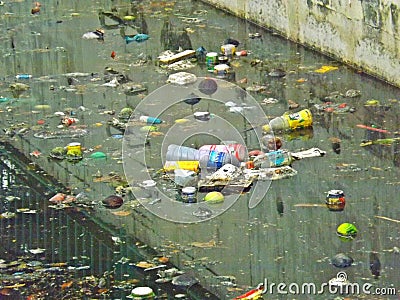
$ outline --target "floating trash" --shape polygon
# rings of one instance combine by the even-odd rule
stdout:
[[[131,293],[127,298],[135,299],[136,300],[140,300],[155,299],[155,295],[153,291],[150,287],[135,287],[131,292]]]
[[[148,126],[144,126],[140,128],[140,131],[143,132],[156,132],[158,131],[158,127],[156,126],[150,125]]]
[[[234,300],[245,299],[261,299],[261,298],[264,293],[264,287],[261,283],[257,288],[251,290],[235,298],[234,299]]]
[[[177,124],[184,124],[190,122],[190,120],[188,119],[176,119],[174,122]]]
[[[121,207],[123,205],[123,201],[124,202],[122,197],[115,195],[111,195],[102,200],[102,202],[103,206],[107,208],[114,209]]]
[[[210,112],[195,112],[193,115],[196,120],[205,122],[210,120],[211,116]]]
[[[76,138],[81,137],[89,133],[88,132],[88,131],[84,129],[75,129],[71,130],[67,129],[69,130],[53,131],[46,131],[38,132],[34,134],[34,137],[44,139],[67,138]]]
[[[345,241],[354,239],[356,236],[358,231],[356,227],[353,224],[349,223],[343,223],[337,227],[337,233],[340,238]]]
[[[128,120],[133,112],[133,109],[129,107],[124,107],[126,108],[122,108],[118,115],[118,118],[122,120]]]
[[[191,276],[187,274],[184,274],[177,276],[172,279],[172,283],[173,285],[189,287],[193,285],[198,283],[198,280],[192,276]]]
[[[197,78],[196,75],[190,73],[184,72],[180,72],[172,74],[171,74],[168,79],[167,82],[175,84],[182,85],[190,84],[196,82]]]
[[[103,152],[97,151],[99,152],[95,152],[90,155],[90,158],[95,159],[103,159],[107,158],[107,155]]]
[[[337,70],[338,70],[338,67],[332,66],[325,66],[325,65],[320,68],[314,71],[317,73],[321,73],[321,74],[332,71]]]
[[[15,213],[11,212],[5,212],[1,214],[1,217],[6,219],[10,219],[15,217]]]
[[[196,193],[196,188],[194,187],[187,187],[183,188],[181,193],[182,201],[186,203],[193,203],[197,202]]]
[[[126,44],[129,44],[133,42],[141,43],[147,41],[149,39],[149,35],[145,34],[137,34],[132,37],[130,36],[126,36],[124,37]]]
[[[37,248],[35,249],[29,249],[28,251],[33,254],[41,254],[45,252],[47,250],[42,248]]]
[[[192,215],[202,219],[205,218],[210,218],[212,215],[213,214],[211,210],[207,208],[203,207],[198,207],[193,213],[192,211]]]
[[[352,98],[358,97],[361,96],[361,92],[360,90],[350,89],[351,90],[347,90],[345,94],[345,97]]]
[[[285,77],[286,75],[286,71],[285,71],[281,69],[274,69],[268,73],[268,76],[273,77],[278,77],[276,78]]]
[[[57,194],[50,198],[49,201],[50,202],[58,204],[66,204],[71,203],[76,201],[76,197],[71,195],[67,195],[63,193],[57,193]]]
[[[204,201],[207,203],[211,204],[215,204],[224,202],[224,195],[220,192],[215,191],[207,193],[205,197],[204,196]]]
[[[343,191],[341,190],[330,190],[327,195],[326,198],[326,204],[329,210],[332,211],[343,211],[345,206],[345,196]]]
[[[216,92],[218,88],[218,84],[217,83],[214,79],[209,78],[205,78],[207,79],[204,79],[199,83],[198,90],[202,93],[207,95],[210,96]]]
[[[345,268],[351,266],[353,262],[354,262],[352,258],[342,253],[338,253],[340,254],[336,254],[331,260],[332,265],[339,268]]]
[[[103,40],[104,38],[104,30],[102,29],[97,29],[94,31],[88,32],[83,34],[82,37],[84,39],[96,39]]]

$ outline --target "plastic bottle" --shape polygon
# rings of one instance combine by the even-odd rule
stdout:
[[[224,145],[226,144],[214,145],[203,145],[203,146],[199,148],[200,154],[201,157],[202,153],[209,154],[206,152],[211,151],[213,151],[229,153],[235,157],[240,161],[245,161],[247,158],[247,153],[246,148],[244,145],[235,143],[237,144],[230,144]]]
[[[216,170],[220,168],[224,165],[229,163],[238,167],[240,167],[240,161],[234,156],[229,153],[224,152],[212,151],[204,152],[206,151],[202,152],[201,153],[199,160],[200,169],[205,170]]]
[[[264,160],[261,164],[261,168],[272,168],[285,166],[290,165],[293,161],[293,159],[290,153],[286,151],[278,150],[277,151],[273,151],[268,153],[266,153],[266,155],[268,159],[266,163],[268,165],[265,165],[265,161]]]
[[[18,74],[17,76],[16,74],[16,79],[28,79],[32,78],[32,75],[28,74]]]
[[[140,116],[139,120],[142,122],[144,122],[148,124],[161,124],[162,122],[163,121],[159,119],[154,117],[144,116]]]
[[[165,172],[168,172],[173,171],[177,169],[179,169],[197,172],[199,168],[199,161],[195,160],[197,161],[166,161],[163,168]]]
[[[199,150],[193,148],[172,144],[168,146],[168,147],[166,155],[166,161],[198,161],[199,159]]]
[[[288,112],[283,115],[275,118],[270,121],[269,124],[263,126],[263,130],[267,132],[274,131],[278,131],[293,130],[299,128],[306,128],[312,126],[312,115],[310,110],[305,109],[298,112],[289,114]]]

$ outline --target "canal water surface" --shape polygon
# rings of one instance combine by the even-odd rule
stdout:
[[[170,297],[186,293],[186,297],[232,299],[264,283],[265,299],[398,299],[392,292],[399,289],[400,267],[399,144],[399,89],[288,41],[270,32],[197,1],[46,1],[41,2],[40,13],[30,13],[36,5],[29,1],[7,1],[0,7],[1,53],[0,70],[0,122],[3,132],[2,141],[10,143],[31,159],[34,167],[38,166],[60,182],[49,189],[36,190],[35,180],[19,181],[19,173],[2,191],[2,213],[13,212],[22,207],[44,211],[45,216],[38,214],[18,214],[14,220],[2,219],[1,236],[18,242],[10,257],[0,257],[9,262],[30,249],[43,248],[42,260],[51,263],[87,257],[90,269],[82,271],[99,276],[114,269],[119,260],[117,278],[139,279],[139,285],[151,285],[159,296]],[[124,185],[123,174],[151,174],[165,194],[175,195],[178,191],[164,178],[158,178],[169,132],[177,119],[187,119],[181,130],[201,129],[206,125],[193,119],[193,112],[209,112],[235,128],[250,151],[261,147],[255,135],[260,126],[253,130],[238,111],[255,116],[260,111],[270,119],[286,112],[293,101],[300,106],[292,111],[308,108],[313,114],[313,128],[280,135],[285,149],[295,152],[316,147],[326,152],[324,156],[295,161],[292,166],[298,172],[295,176],[263,185],[264,196],[257,199],[258,205],[249,209],[252,193],[236,194],[236,200],[222,213],[202,222],[181,222],[179,212],[176,220],[161,218],[143,207],[128,189],[122,207],[112,210],[101,205],[103,198],[116,193],[115,188]],[[228,37],[240,41],[237,51],[247,50],[247,56],[234,56],[229,61],[234,74],[221,88],[234,84],[248,91],[242,95],[232,95],[236,110],[220,103],[212,93],[193,106],[183,103],[168,106],[160,116],[164,121],[154,134],[141,133],[146,146],[129,144],[129,159],[146,154],[146,165],[130,169],[123,152],[124,142],[123,133],[110,124],[124,108],[142,107],[144,111],[165,101],[161,90],[170,75],[181,70],[203,77],[215,78],[216,74],[208,72],[205,64],[190,60],[184,65],[169,69],[160,65],[158,57],[162,51],[204,47],[208,51],[220,52]],[[157,274],[147,277],[132,273],[133,266],[145,257],[158,265],[154,258],[164,258],[210,291],[191,295],[191,285],[181,290],[154,284]],[[301,292],[302,285],[315,285],[317,290],[339,274],[361,288],[371,283],[371,293],[378,289],[387,295],[332,294],[325,285],[323,293]],[[47,208],[48,199],[59,192],[85,195],[88,204],[71,211]],[[48,157],[54,147],[63,147],[72,142],[80,142],[85,151],[80,161],[55,160]],[[214,143],[221,134],[224,140],[234,140],[234,136],[222,134],[230,128],[218,127],[212,133],[196,135],[184,140],[185,145],[194,147]],[[325,205],[326,194],[332,189],[344,191],[346,204],[343,211],[329,211]],[[335,231],[341,223],[352,223],[359,231],[354,239],[340,239]],[[354,259],[350,267],[339,268],[332,265],[332,258],[340,252]],[[44,139],[51,132],[72,129],[86,134]],[[103,28],[104,40],[82,39],[83,34]],[[143,42],[126,43],[125,36],[146,33],[150,38]],[[68,128],[60,123],[60,112],[67,113],[76,122]],[[300,290],[292,294],[279,293],[276,286],[281,283]],[[126,90],[122,85],[123,79],[133,83],[139,91]],[[103,85],[114,77],[122,83],[118,86]],[[23,206],[9,201],[11,196],[23,199]],[[16,79],[17,74],[30,74],[30,79]],[[125,298],[127,292],[103,297]],[[100,151],[107,157],[97,158],[90,155]],[[81,218],[93,221],[87,228]],[[49,229],[58,221],[58,232]],[[275,70],[283,70],[282,76],[275,76]],[[142,125],[132,129],[138,134]]]

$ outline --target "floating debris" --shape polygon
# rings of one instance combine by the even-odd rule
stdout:
[[[42,248],[37,248],[35,249],[29,249],[28,251],[33,254],[41,254],[45,252],[47,250]]]
[[[331,259],[332,266],[333,265],[339,268],[345,268],[351,266],[354,261],[353,260],[353,259],[345,254],[341,253],[337,254]]]
[[[11,212],[5,212],[1,214],[1,217],[6,219],[10,219],[15,217],[15,213]]]
[[[317,73],[320,73],[321,74],[336,70],[338,70],[338,67],[332,66],[324,66],[326,65],[323,66],[320,68],[314,71]]]
[[[114,209],[121,207],[123,205],[123,201],[124,202],[122,197],[115,195],[111,195],[102,200],[102,202],[103,206],[107,208]]]
[[[184,274],[177,276],[172,279],[172,283],[173,285],[189,287],[194,285],[198,283],[198,280],[192,276],[191,276],[187,274]]]
[[[212,211],[209,209],[205,207],[201,207],[200,205],[193,213],[192,211],[192,215],[202,219],[209,218],[213,215]]]

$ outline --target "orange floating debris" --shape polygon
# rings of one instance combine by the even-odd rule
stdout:
[[[168,262],[169,262],[169,258],[164,256],[161,257],[160,258],[159,256],[158,261],[164,264]]]
[[[73,283],[73,281],[68,281],[70,282],[66,282],[61,285],[61,289],[65,289],[71,287]]]

